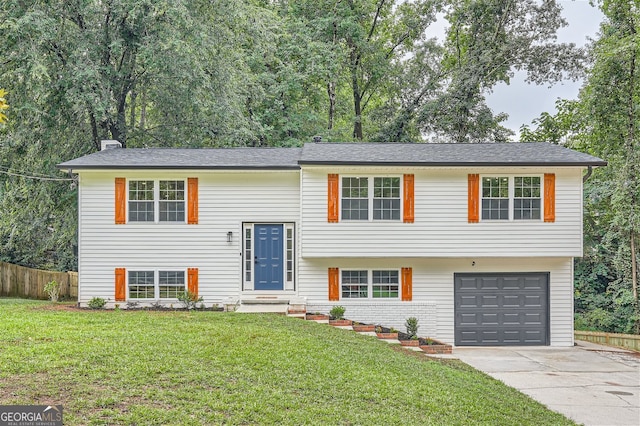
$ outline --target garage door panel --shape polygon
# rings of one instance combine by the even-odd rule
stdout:
[[[501,284],[498,289],[505,290],[517,290],[522,288],[523,286],[522,280],[518,277],[504,277],[502,280]]]
[[[549,308],[548,304],[549,273],[511,273],[497,274],[454,274],[455,321],[455,345],[484,346],[513,345],[549,345]]]
[[[486,277],[482,279],[479,279],[475,278],[476,282],[476,288],[482,290],[496,290],[500,288],[499,281],[501,280],[497,277]]]

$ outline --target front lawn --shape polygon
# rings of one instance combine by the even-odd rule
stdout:
[[[29,404],[63,404],[65,425],[90,424],[360,424],[492,424],[573,424],[564,417],[551,411],[517,391],[459,362],[431,360],[421,354],[411,354],[373,338],[315,323],[281,316],[204,312],[80,311],[46,302],[0,299],[0,405]]]

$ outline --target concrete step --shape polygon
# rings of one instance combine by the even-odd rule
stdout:
[[[235,312],[242,313],[272,313],[287,314],[288,310],[288,303],[284,304],[248,304],[242,303]]]

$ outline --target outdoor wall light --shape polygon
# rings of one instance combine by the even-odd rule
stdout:
[[[232,239],[233,233],[234,232],[231,231],[227,232],[227,242],[230,243],[232,242]]]

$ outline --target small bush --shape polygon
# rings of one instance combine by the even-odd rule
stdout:
[[[197,308],[197,304],[203,302],[203,297],[199,297],[194,293],[186,290],[178,296],[178,300],[182,303],[183,307],[190,310]]]
[[[330,311],[330,316],[334,319],[340,320],[344,319],[344,315],[346,310],[343,306],[333,306],[331,310]]]
[[[52,302],[57,302],[59,297],[60,287],[59,283],[56,282],[58,281],[53,280],[49,282],[44,286],[44,291],[48,294],[49,298]]]
[[[409,317],[411,318],[407,318],[405,322],[406,332],[409,336],[410,340],[411,339],[418,336],[417,335],[419,327],[418,323],[418,319],[414,317]]]
[[[103,309],[106,304],[106,300],[103,298],[97,297],[93,297],[88,303],[88,307],[92,309]]]

